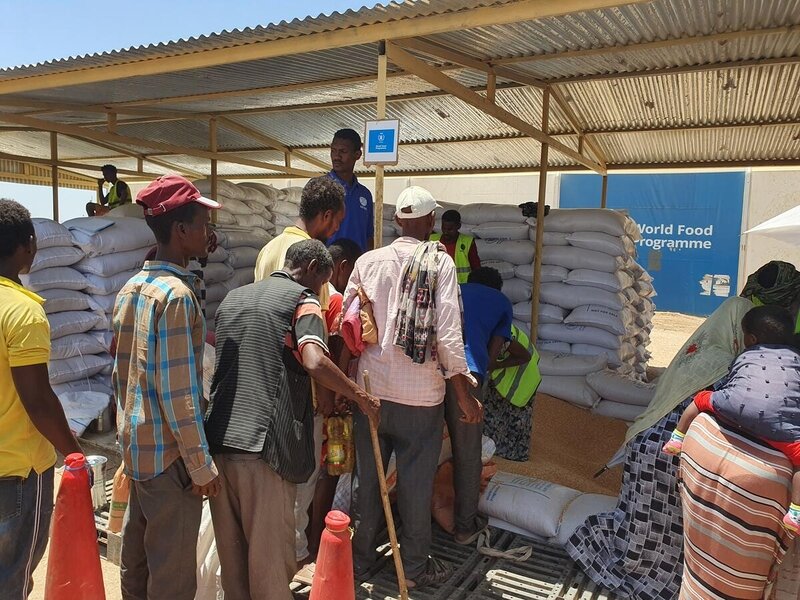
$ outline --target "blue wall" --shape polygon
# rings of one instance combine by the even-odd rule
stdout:
[[[709,315],[728,297],[736,293],[745,174],[741,172],[722,173],[639,175],[611,175],[608,179],[607,207],[617,209],[626,209],[642,230],[643,240],[638,243],[638,261],[653,277],[658,296],[654,298],[657,309],[699,315]],[[601,193],[601,177],[597,175],[565,175],[561,177],[560,208],[599,208]]]

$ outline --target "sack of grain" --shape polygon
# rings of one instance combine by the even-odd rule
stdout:
[[[122,289],[130,279],[139,273],[139,268],[118,273],[109,277],[103,277],[92,274],[86,274],[87,285],[85,291],[92,295],[106,295],[115,293]]]
[[[260,249],[264,247],[269,240],[269,236],[265,237],[263,234],[259,234],[253,230],[248,230],[240,228],[218,228],[217,231],[218,244],[228,250],[242,246],[247,246]]]
[[[87,285],[87,281],[84,275],[70,267],[55,267],[40,270],[31,274],[20,275],[20,279],[24,287],[31,291],[36,292],[55,289],[68,290],[83,290]]]
[[[615,350],[619,349],[622,343],[622,337],[599,328],[564,324],[546,324],[539,327],[538,332],[539,337],[545,339],[549,339],[566,342],[572,344],[589,344]]]
[[[573,344],[571,350],[573,354],[583,356],[603,356],[607,362],[610,368],[618,368],[622,366],[626,360],[630,360],[634,354],[631,350],[630,344],[623,342],[619,348],[614,349],[594,344],[579,343]]]
[[[539,340],[536,345],[539,350],[540,357],[539,368],[541,374],[553,377],[568,376],[586,376],[587,374],[599,371],[605,368],[607,364],[606,357],[601,355],[589,356],[579,356],[567,353],[556,353],[552,352],[552,345],[550,350],[545,348],[546,344]]]
[[[504,280],[502,290],[503,294],[507,297],[512,304],[528,301],[531,299],[532,291],[532,287],[530,283],[519,279],[514,278],[512,279]]]
[[[573,325],[581,325],[603,329],[615,335],[622,336],[626,335],[633,326],[633,315],[628,309],[616,310],[597,305],[585,305],[573,309],[570,313],[564,320],[565,323]]]
[[[119,217],[112,218],[106,217],[85,217],[73,219],[64,223],[71,233],[74,243],[82,249],[87,257],[98,256],[155,246],[156,242],[154,235],[143,219]]]
[[[234,273],[233,267],[226,263],[208,263],[203,271],[204,281],[207,287],[215,284],[224,282],[233,277]]]
[[[569,343],[552,340],[546,340],[538,338],[535,345],[541,356],[542,353],[559,354],[571,354],[571,346]],[[524,324],[529,326],[529,323]]]
[[[40,250],[53,247],[68,247],[73,245],[72,237],[68,228],[61,224],[50,219],[40,218],[33,218],[32,220],[36,237],[37,249]]]
[[[549,537],[556,535],[559,521],[562,513],[567,504],[580,494],[575,490],[538,479],[498,472],[493,478],[481,496],[478,509],[483,514],[506,522],[538,535]]]
[[[471,233],[478,238],[502,240],[528,240],[529,228],[526,223],[510,223],[495,221],[489,221],[473,227]]]
[[[596,404],[600,399],[599,395],[587,384],[585,376],[548,376],[542,375],[542,380],[538,392],[546,394],[584,408],[590,408]]]
[[[485,260],[481,259],[481,266],[492,268],[498,271],[502,279],[506,280],[514,278],[515,274],[515,266],[507,261],[491,260]]]
[[[587,381],[603,399],[623,404],[628,404],[643,407],[648,407],[655,394],[656,383],[646,383],[626,377],[610,370],[602,370],[587,376]]]
[[[619,270],[611,273],[580,268],[570,271],[568,275],[563,281],[568,285],[596,287],[613,293],[622,292],[630,288],[633,284],[633,278],[624,271]]]
[[[459,210],[462,222],[473,225],[479,225],[483,223],[494,222],[519,223],[525,223],[526,219],[519,207],[512,205],[506,205],[483,203],[473,203],[468,205],[460,206]]]
[[[582,526],[589,517],[603,513],[611,512],[617,506],[617,497],[597,494],[584,493],[573,499],[564,510],[559,523],[557,535],[549,539],[549,543],[562,547],[566,546],[569,540],[578,528]]]
[[[37,293],[45,300],[44,309],[47,314],[70,311],[81,311],[95,309],[90,300],[90,296],[81,291],[62,289],[48,289]]]
[[[479,255],[482,260],[497,260],[509,262],[515,265],[531,264],[534,258],[535,244],[528,240],[492,240],[476,239],[475,242]]]
[[[237,185],[225,179],[217,178],[217,195],[222,197],[233,198],[242,201],[245,197],[245,192]],[[199,179],[192,182],[195,187],[205,196],[210,197],[212,190],[212,184],[210,176],[209,178]]]
[[[622,213],[611,209],[552,209],[545,220],[545,230],[569,233],[578,232],[599,232],[619,237],[625,235],[629,235],[635,240],[640,239],[641,234],[635,224]]]
[[[604,253],[617,257],[624,256],[635,256],[636,250],[634,243],[629,236],[614,236],[603,233],[590,231],[580,231],[568,234],[566,238],[569,244],[573,246]]]
[[[539,324],[553,324],[562,323],[567,313],[565,309],[557,306],[544,303],[540,303],[538,312]],[[529,301],[513,304],[513,314],[514,318],[526,323],[529,325],[531,318],[531,304]]]
[[[563,282],[569,274],[569,270],[563,267],[552,265],[542,265],[541,267],[539,283],[558,282]],[[516,277],[526,281],[533,282],[534,268],[532,264],[524,264],[515,267],[514,272]]]
[[[99,373],[113,364],[113,358],[108,354],[94,355],[76,356],[68,359],[60,360],[51,360],[48,364],[49,379],[52,384],[59,384],[86,378],[90,377]]]
[[[141,248],[107,255],[85,258],[76,264],[74,268],[80,272],[86,274],[91,274],[103,277],[110,277],[125,271],[139,270],[143,266],[146,257],[152,249],[151,247]]]
[[[542,264],[555,265],[570,269],[588,269],[610,273],[617,271],[621,267],[616,258],[607,254],[570,246],[545,246],[543,249],[542,260]]]
[[[79,262],[84,256],[83,252],[79,248],[72,246],[60,246],[37,249],[34,260],[29,272],[34,273],[48,268],[72,266]]]
[[[229,257],[228,264],[235,269],[247,267],[254,268],[261,249],[245,246],[235,248],[231,248],[229,252]]]
[[[586,304],[602,305],[615,310],[620,310],[626,305],[626,300],[622,294],[609,292],[598,288],[586,286],[573,286],[562,283],[542,283],[540,287],[540,298],[542,302],[557,305],[570,310]]]
[[[107,351],[103,344],[97,337],[87,333],[78,333],[76,334],[71,334],[54,339],[51,344],[50,360],[63,360],[78,356],[88,355],[101,354]]]
[[[543,235],[543,246],[568,246],[567,235],[566,233],[545,231]],[[527,222],[529,226],[528,238],[532,241],[536,243],[536,224],[535,219],[529,219]]]

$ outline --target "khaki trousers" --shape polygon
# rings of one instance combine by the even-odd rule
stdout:
[[[295,550],[295,523],[294,512],[296,485],[283,480],[256,454],[218,454],[213,457],[221,477],[222,489],[219,495],[211,500],[211,511],[221,569],[222,586],[227,600],[292,600],[289,585],[296,571]]]

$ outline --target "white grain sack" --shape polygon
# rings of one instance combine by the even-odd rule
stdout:
[[[67,311],[46,315],[50,325],[51,341],[67,335],[87,332],[93,329],[104,320],[104,316],[98,313],[90,311]]]
[[[509,262],[494,260],[485,260],[481,259],[481,266],[492,268],[498,271],[502,279],[505,280],[514,278],[515,274],[515,266]]]
[[[511,205],[505,205],[482,203],[474,203],[467,205],[458,207],[461,217],[462,222],[468,224],[477,225],[490,222],[525,223],[526,219],[519,207]]]
[[[29,272],[32,273],[48,268],[72,266],[79,262],[84,256],[83,251],[77,247],[71,246],[60,246],[56,247],[49,247],[41,249],[37,249],[34,260]]]
[[[603,399],[623,404],[629,404],[642,407],[648,407],[654,396],[656,383],[646,383],[629,378],[609,370],[603,370],[586,376],[588,383]]]
[[[546,345],[538,341],[536,349],[540,348],[539,352],[540,356],[539,368],[542,375],[546,375],[554,377],[565,376],[582,376],[605,369],[607,362],[604,355],[585,356],[581,356],[565,353],[555,353],[550,350],[545,348]]]
[[[636,254],[635,245],[629,236],[615,236],[599,232],[585,231],[569,233],[566,238],[570,245],[594,251],[602,252],[616,257],[627,256],[632,256]]]
[[[519,279],[514,278],[512,279],[504,280],[503,283],[502,292],[509,300],[513,304],[530,300],[532,295],[532,287],[530,283]]]
[[[615,236],[629,235],[635,239],[640,239],[640,234],[637,227],[623,213],[610,209],[552,209],[545,219],[545,230],[569,233],[591,231],[604,233]]]
[[[88,257],[98,256],[155,246],[156,242],[154,235],[144,220],[132,218],[84,217],[67,221],[64,225],[70,230],[74,243],[80,247]]]
[[[615,350],[620,348],[622,341],[622,337],[594,327],[562,324],[547,324],[538,328],[538,336],[544,339],[551,339],[566,342],[572,344],[589,344]]]
[[[86,292],[93,295],[106,295],[118,292],[133,277],[139,273],[139,269],[127,270],[108,277],[103,277],[91,274],[86,274],[87,285],[85,289]]]
[[[566,268],[554,265],[541,265],[540,278],[539,283],[562,282],[567,278],[570,271]],[[517,278],[527,281],[533,282],[533,276],[534,268],[532,264],[517,265],[514,271]]]
[[[31,291],[36,292],[53,289],[72,290],[84,290],[88,284],[86,277],[75,269],[70,267],[53,267],[24,275],[20,275],[20,279],[24,287]]]
[[[570,313],[563,321],[568,324],[595,327],[605,330],[615,335],[624,336],[633,326],[633,315],[628,309],[616,310],[597,305],[585,305],[573,309]]]
[[[533,262],[535,248],[535,244],[528,240],[503,240],[505,241],[476,239],[475,242],[479,255],[482,260],[495,260],[506,261],[516,265],[529,264]]]
[[[603,400],[592,409],[592,413],[603,416],[618,419],[630,423],[636,420],[647,408],[629,404],[619,403],[607,400]]]
[[[605,272],[612,273],[618,270],[621,266],[616,258],[607,254],[570,246],[545,246],[543,249],[542,260],[542,264],[555,265],[570,269],[588,269]]]
[[[91,274],[103,277],[109,277],[125,271],[138,270],[143,266],[146,257],[152,248],[150,247],[145,247],[128,251],[115,253],[108,255],[85,258],[76,264],[74,268],[80,272],[86,274]]]
[[[525,223],[512,223],[491,221],[472,227],[471,234],[479,238],[502,240],[527,240],[529,235],[529,226]]]
[[[624,271],[619,270],[612,273],[580,268],[571,270],[563,282],[569,285],[596,287],[613,293],[622,292],[629,289],[633,284],[633,278]]]
[[[50,289],[39,292],[40,296],[45,299],[44,309],[47,314],[69,311],[82,311],[94,308],[91,303],[90,296],[81,291],[61,289]]]
[[[68,228],[61,224],[50,219],[40,218],[33,218],[32,220],[36,236],[37,249],[40,250],[52,247],[68,247],[73,245],[73,240]]]
[[[621,310],[626,303],[624,296],[589,286],[573,286],[556,282],[540,284],[540,298],[543,302],[569,309],[573,309],[579,306],[589,304],[601,305],[612,309]]]
[[[599,395],[587,384],[585,376],[561,376],[555,377],[542,375],[542,380],[537,392],[546,394],[566,401],[584,408],[592,408],[600,399]]]

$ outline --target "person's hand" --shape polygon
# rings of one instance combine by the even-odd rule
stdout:
[[[459,407],[463,413],[460,419],[462,422],[470,424],[477,424],[483,421],[483,405],[471,393],[467,393],[458,398]]]
[[[195,495],[204,496],[211,498],[217,496],[221,489],[221,484],[220,477],[218,476],[206,484],[202,485],[192,484],[192,491]]]
[[[360,395],[357,403],[362,412],[377,426],[379,424],[380,416],[379,412],[381,403],[379,398],[365,392]]]
[[[211,230],[208,235],[208,253],[211,254],[215,252],[218,246],[218,240],[215,231]]]

